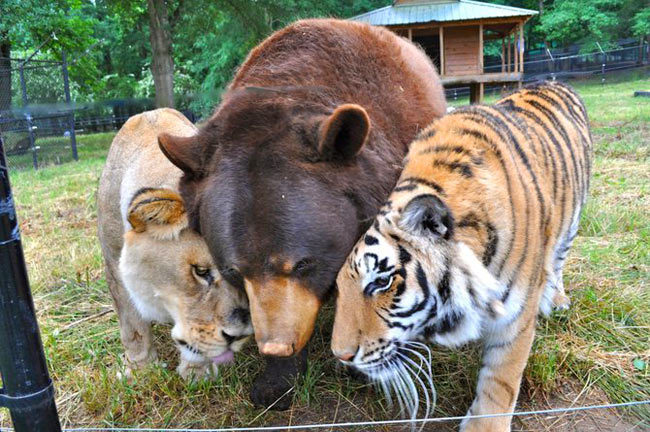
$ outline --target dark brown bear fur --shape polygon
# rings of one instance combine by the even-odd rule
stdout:
[[[247,290],[258,346],[263,354],[284,357],[300,352],[311,335],[319,306],[332,288],[337,273],[349,251],[394,185],[409,143],[418,131],[445,112],[444,94],[436,72],[426,55],[407,41],[382,28],[346,21],[326,19],[299,21],[272,35],[253,50],[238,72],[218,108],[196,137],[184,139],[161,135],[160,146],[170,160],[186,172],[180,187],[194,227],[203,234],[219,267],[229,281]],[[269,369],[260,382],[268,386],[253,393],[257,403],[270,404],[288,388],[282,373]]]

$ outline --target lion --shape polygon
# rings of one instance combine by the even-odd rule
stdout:
[[[178,185],[182,172],[168,161],[158,147],[157,136],[163,132],[188,136],[196,133],[196,128],[180,113],[172,109],[158,109],[131,117],[122,127],[112,142],[100,180],[98,192],[98,232],[105,263],[106,280],[118,315],[122,343],[124,347],[127,373],[157,360],[157,353],[152,343],[151,322],[173,323],[171,335],[180,353],[178,372],[184,379],[205,377],[216,372],[216,365],[232,361],[234,352],[239,351],[253,331],[245,293],[233,287],[220,276],[202,236],[189,227],[185,206],[178,192]]]

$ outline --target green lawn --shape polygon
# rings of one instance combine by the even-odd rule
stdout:
[[[57,390],[57,401],[62,422],[67,426],[214,427],[390,419],[397,415],[371,387],[338,371],[328,348],[333,306],[327,304],[310,347],[312,360],[307,374],[298,381],[293,406],[286,412],[263,412],[250,404],[247,391],[263,363],[251,343],[233,366],[223,367],[216,381],[187,384],[173,372],[177,360],[165,326],[158,326],[156,342],[163,364],[137,373],[132,383],[117,377],[122,363],[118,324],[102,272],[102,259],[96,236],[96,187],[112,134],[79,137],[79,162],[11,173],[35,301],[47,357]],[[599,80],[573,82],[588,106],[595,141],[596,155],[591,197],[583,216],[581,228],[565,270],[565,283],[573,302],[571,310],[539,321],[538,333],[522,387],[519,409],[650,399],[650,98],[632,98],[633,90],[650,88],[648,70],[609,78],[604,86]],[[476,346],[456,351],[435,349],[434,378],[439,399],[434,416],[463,415],[472,398],[478,367]],[[628,423],[650,420],[648,407],[621,412]],[[515,430],[540,430],[528,419],[514,422]],[[9,426],[7,411],[0,411],[0,426]],[[569,399],[567,388],[576,390]]]

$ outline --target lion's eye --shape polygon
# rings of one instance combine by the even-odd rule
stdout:
[[[192,269],[195,275],[200,278],[205,280],[208,284],[212,284],[214,280],[210,268],[204,267],[197,265],[192,265]]]

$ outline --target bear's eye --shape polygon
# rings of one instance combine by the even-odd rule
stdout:
[[[368,295],[372,295],[378,292],[384,291],[389,288],[392,284],[393,280],[393,276],[378,276],[375,280],[371,282],[366,286],[364,290],[364,294]]]
[[[314,265],[314,261],[306,258],[307,259],[302,259],[296,263],[292,271],[294,273],[299,275],[303,275],[312,270]]]
[[[240,272],[236,268],[232,267],[224,267],[226,268],[220,269],[221,273],[225,280],[229,283],[234,287],[243,291],[244,289],[244,280]]]

